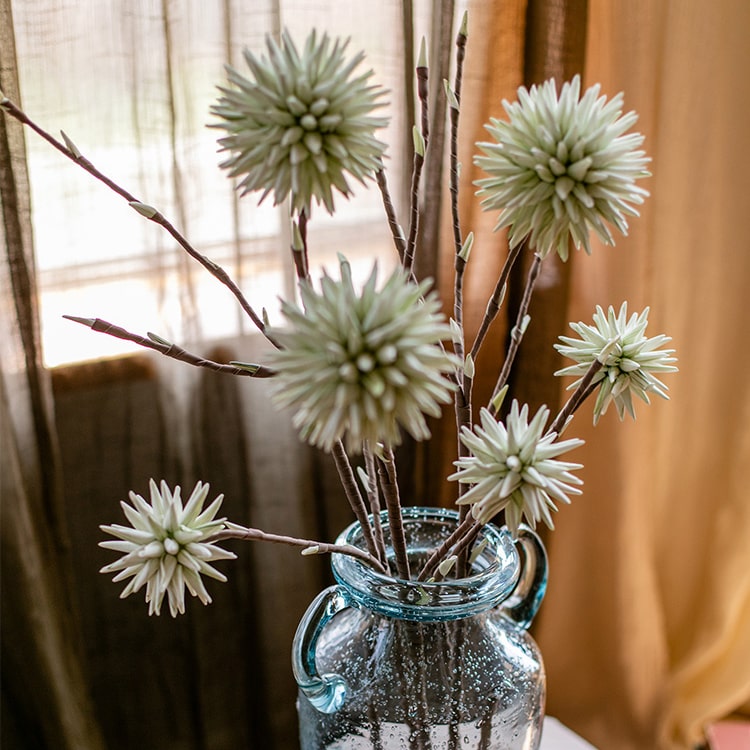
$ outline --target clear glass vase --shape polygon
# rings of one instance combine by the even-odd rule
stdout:
[[[337,584],[321,592],[302,618],[294,640],[292,662],[299,689],[298,708],[301,750],[535,750],[539,743],[544,712],[545,678],[540,652],[527,630],[543,598],[547,576],[546,552],[536,534],[523,528],[515,545],[507,530],[488,525],[481,531],[476,544],[487,543],[471,564],[468,577],[427,583],[397,579],[377,573],[352,557],[334,554],[331,565]],[[435,548],[456,528],[457,514],[451,510],[416,507],[404,509],[404,521],[411,571],[419,570]],[[341,533],[338,543],[362,545],[362,535],[358,522]],[[388,526],[383,522],[388,546]]]

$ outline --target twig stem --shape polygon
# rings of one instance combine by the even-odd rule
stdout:
[[[235,375],[264,378],[271,377],[275,374],[273,370],[262,365],[254,365],[242,367],[231,364],[223,364],[212,361],[191,353],[175,344],[167,342],[151,334],[149,338],[133,333],[99,318],[82,318],[74,316],[65,315],[62,317],[85,325],[94,331],[99,332],[124,340],[131,341],[143,347],[152,349],[166,356],[195,366],[207,368],[214,371]]]
[[[381,573],[387,573],[379,560],[363,550],[355,546],[328,543],[283,535],[272,534],[255,528],[240,527],[233,524],[231,528],[225,529],[216,533],[206,540],[210,542],[216,542],[231,539],[262,541],[300,547],[304,550],[310,550],[309,554],[324,554],[335,553],[347,555],[361,560],[374,569]]]
[[[378,455],[378,473],[388,516],[391,541],[398,576],[406,581],[410,578],[410,573],[400,500],[397,483],[395,461],[392,449],[385,448],[382,454]]]
[[[455,259],[454,270],[454,308],[453,315],[460,335],[454,343],[454,350],[460,361],[464,363],[465,351],[463,320],[463,285],[465,268],[468,260],[463,254],[463,239],[460,221],[459,199],[458,137],[463,68],[467,38],[463,24],[456,37],[456,67],[453,92],[456,101],[449,101],[450,123],[450,178],[449,185]],[[458,386],[454,403],[458,439],[457,450],[459,457],[466,454],[467,450],[460,438],[462,426],[471,424],[472,416],[472,401],[471,397],[473,376],[468,374],[465,367],[457,374]],[[466,555],[457,560],[458,575],[462,574],[466,567]],[[459,516],[460,522],[466,518],[466,507],[461,506]],[[465,487],[460,484],[458,490],[459,496],[465,492]]]
[[[604,365],[596,358],[591,364],[573,393],[556,417],[548,429],[548,433],[554,432],[559,435],[564,428],[568,419],[579,407],[598,387],[599,383],[592,383],[593,379],[596,374]]]
[[[423,154],[415,147],[411,185],[410,210],[410,219],[409,232],[404,253],[403,265],[406,270],[411,272],[414,262],[419,220],[419,184],[429,137],[428,82],[428,67],[418,65],[416,69],[417,77],[417,87],[421,113],[421,138],[423,145]]]
[[[463,66],[467,37],[461,29],[456,38],[456,68],[454,86],[455,103],[449,105],[451,131],[450,132],[450,198],[455,258],[454,318],[463,331],[463,282],[464,272],[467,260],[461,255],[463,240],[460,222],[459,206],[458,136]],[[462,360],[464,355],[463,346],[463,340],[457,346],[456,353]]]
[[[523,242],[510,250],[504,264],[492,295],[488,303],[481,323],[474,342],[471,349],[471,354],[475,361],[488,332],[490,326],[499,312],[510,272],[521,252]]]
[[[378,487],[378,479],[376,461],[373,453],[368,443],[364,448],[364,453],[365,467],[368,480],[368,485],[367,492],[372,520],[373,533],[379,558],[387,570],[389,567],[380,515],[381,509]]]
[[[370,555],[377,559],[378,554],[368,516],[367,510],[356,480],[351,463],[342,442],[338,440],[333,446],[332,455],[347,498],[357,520],[360,524],[367,549]]]
[[[535,253],[528,275],[521,302],[518,311],[515,325],[511,331],[510,341],[504,364],[492,395],[492,400],[507,382],[509,375],[523,336],[523,322],[526,316],[536,282],[540,273],[542,260],[541,256]],[[494,414],[498,410],[490,403],[489,409]]]
[[[389,226],[400,261],[403,263],[406,245],[402,229],[398,221],[396,212],[390,192],[388,188],[385,170],[381,168],[375,174],[377,184],[380,190],[383,204]]]

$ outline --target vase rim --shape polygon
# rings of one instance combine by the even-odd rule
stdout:
[[[331,564],[334,576],[355,606],[363,607],[390,618],[420,621],[441,621],[469,617],[496,607],[509,596],[515,587],[520,574],[520,557],[508,529],[488,524],[482,527],[477,538],[480,542],[486,540],[486,545],[473,564],[475,572],[464,578],[425,582],[404,579],[378,572],[356,558],[342,554],[333,554]],[[428,539],[431,531],[449,533],[458,524],[458,512],[452,509],[421,506],[407,506],[402,509],[403,524],[407,536],[416,529]],[[361,524],[355,521],[338,536],[337,544],[362,544]],[[387,514],[384,510],[381,514],[381,522],[386,536],[389,528]],[[434,547],[442,540],[436,536]]]

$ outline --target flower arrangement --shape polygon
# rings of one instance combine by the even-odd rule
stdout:
[[[527,404],[505,403],[509,373],[529,322],[528,307],[542,262],[554,252],[566,262],[571,244],[591,254],[590,233],[614,245],[613,228],[624,235],[648,192],[636,182],[649,175],[642,134],[629,132],[638,116],[623,112],[622,94],[608,100],[595,85],[582,93],[579,76],[559,87],[554,80],[519,90],[516,103],[502,102],[508,119],[492,119],[486,128],[492,140],[479,143],[475,162],[488,176],[476,182],[484,210],[499,212],[496,229],[508,229],[508,255],[475,341],[466,341],[462,318],[462,282],[474,239],[459,223],[456,138],[451,138],[451,187],[456,263],[454,314],[450,320],[429,280],[417,281],[413,270],[419,217],[418,188],[429,138],[427,111],[428,69],[423,45],[416,71],[422,123],[415,127],[409,228],[403,232],[388,191],[383,163],[386,146],[375,137],[387,120],[378,114],[385,92],[371,83],[372,71],[359,72],[364,54],[348,55],[347,43],[312,32],[299,49],[286,32],[278,42],[269,38],[264,56],[245,51],[246,70],[229,69],[212,113],[225,157],[221,165],[241,192],[288,202],[300,299],[281,302],[285,326],[272,329],[223,270],[195,249],[157,209],[141,201],[100,172],[64,133],[59,142],[4,96],[0,106],[122,197],[145,218],[158,224],[229,290],[275,350],[266,363],[212,363],[152,334],[143,337],[100,319],[71,316],[71,320],[191,364],[246,377],[273,378],[275,404],[291,408],[302,439],[332,455],[352,510],[363,528],[364,548],[284,536],[238,525],[219,516],[221,494],[204,509],[210,487],[199,482],[185,503],[179,489],[151,481],[149,501],[134,492],[122,507],[128,525],[101,526],[114,539],[100,544],[122,556],[100,571],[126,583],[122,597],[144,590],[150,614],[159,614],[166,598],[172,616],[185,612],[185,590],[205,604],[212,601],[202,577],[226,580],[211,562],[236,557],[217,544],[226,539],[261,540],[298,546],[305,555],[335,552],[354,556],[382,573],[425,581],[463,574],[467,552],[481,527],[500,515],[514,537],[522,524],[554,526],[552,514],[580,490],[579,464],[560,458],[583,443],[562,435],[585,400],[595,395],[594,422],[614,403],[620,418],[635,417],[633,395],[648,404],[650,394],[669,397],[660,374],[677,371],[668,336],[646,337],[648,309],[628,315],[627,303],[594,312],[593,323],[570,324],[577,337],[561,336],[557,351],[575,363],[554,374],[575,377],[570,398],[554,418],[546,406],[531,415]],[[460,523],[420,571],[410,570],[406,559],[394,451],[405,432],[417,440],[429,439],[428,419],[454,402],[461,446],[449,481],[455,482]],[[338,279],[326,274],[317,284],[309,272],[307,229],[315,205],[335,213],[335,199],[352,193],[350,181],[378,183],[399,264],[381,285],[377,266],[360,289],[354,285],[347,260],[341,255]],[[519,313],[490,403],[481,406],[475,422],[472,389],[478,352],[503,300],[510,270],[522,253],[534,254]],[[467,38],[466,17],[457,36],[456,78],[445,86],[453,133],[457,132],[461,101],[462,62]],[[389,520],[391,549],[386,549],[380,517]]]

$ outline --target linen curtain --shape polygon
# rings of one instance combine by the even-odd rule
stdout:
[[[610,414],[592,431],[585,408],[570,430],[588,441],[577,457],[585,466],[585,495],[557,516],[557,530],[546,537],[551,559],[550,589],[535,629],[549,674],[549,710],[603,750],[687,750],[701,741],[703,725],[750,702],[750,590],[747,539],[750,527],[740,474],[750,458],[746,424],[750,409],[742,335],[748,321],[741,295],[748,276],[748,253],[733,227],[747,211],[747,184],[748,144],[740,129],[748,114],[747,57],[740,34],[750,20],[741,0],[673,2],[543,2],[479,0],[470,4],[470,42],[463,101],[480,103],[462,111],[463,223],[478,235],[467,279],[467,325],[476,325],[502,259],[502,239],[490,232],[495,218],[470,208],[473,142],[483,137],[482,124],[520,84],[583,70],[587,84],[599,81],[610,96],[623,88],[628,108],[636,108],[654,166],[650,198],[627,239],[547,272],[540,294],[551,301],[533,310],[524,382],[537,377],[549,400],[560,397],[544,351],[570,320],[589,320],[595,304],[652,305],[651,331],[673,334],[682,372],[669,379],[672,401],[638,409],[638,423],[618,425]],[[326,458],[301,447],[289,423],[270,411],[263,384],[245,384],[142,355],[54,370],[55,416],[35,337],[15,345],[27,324],[12,312],[19,299],[35,310],[27,215],[21,201],[29,289],[11,288],[6,265],[3,272],[3,419],[3,458],[3,745],[9,747],[152,748],[294,747],[296,728],[287,654],[294,624],[314,592],[327,582],[326,566],[265,545],[241,545],[227,583],[210,589],[216,602],[179,620],[147,618],[141,600],[117,601],[114,585],[95,571],[112,557],[94,547],[99,524],[117,521],[117,502],[154,475],[189,487],[198,476],[226,495],[225,515],[240,522],[329,540],[349,519]],[[428,452],[415,450],[414,477],[406,477],[416,502],[452,501],[440,490],[456,444],[448,429]],[[15,69],[8,43],[10,0],[2,0],[2,90],[16,98],[6,73]],[[262,345],[244,336],[213,352],[216,359],[262,357]],[[451,277],[452,253],[444,210],[438,267],[441,286]],[[272,12],[274,3],[243,10],[226,4],[238,16],[233,30],[252,27],[253,12]],[[8,192],[3,191],[5,238],[9,256],[22,251],[9,234]],[[501,350],[508,324],[499,320],[489,346]],[[18,142],[9,137],[12,162],[21,165]],[[35,397],[48,421],[31,420]],[[160,253],[159,239],[145,238],[146,248]],[[59,493],[36,487],[51,478]],[[17,647],[24,666],[7,656]],[[23,633],[25,621],[45,624]],[[21,594],[32,591],[35,610]],[[166,2],[155,15],[175,9]],[[43,453],[28,446],[52,445]]]

